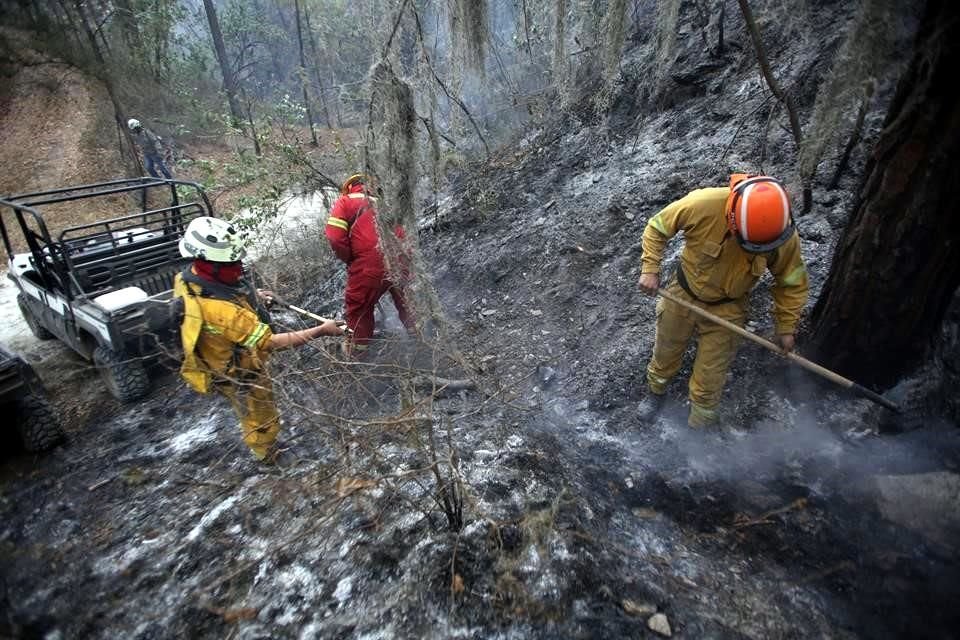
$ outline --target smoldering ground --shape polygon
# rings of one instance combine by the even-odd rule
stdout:
[[[171,382],[134,410],[99,415],[79,429],[70,446],[41,461],[21,460],[7,479],[0,504],[4,633],[29,637],[465,637],[643,637],[654,611],[666,615],[676,635],[691,637],[948,637],[955,632],[958,571],[949,522],[939,520],[956,479],[954,428],[877,437],[875,415],[860,401],[820,387],[791,389],[778,365],[746,346],[736,358],[723,407],[724,431],[692,432],[683,425],[686,365],[669,391],[674,405],[655,424],[639,425],[633,412],[652,342],[653,303],[635,293],[640,232],[658,207],[704,184],[722,184],[728,172],[758,165],[771,174],[791,175],[788,133],[768,124],[779,116],[740,45],[720,63],[704,60],[695,31],[687,30],[679,45],[687,82],[661,93],[683,111],[659,112],[635,95],[646,77],[628,65],[606,121],[591,108],[576,108],[457,178],[446,205],[420,227],[424,263],[449,321],[448,336],[465,361],[428,374],[471,375],[479,388],[403,405],[396,369],[360,375],[338,368],[326,347],[278,359],[278,393],[299,465],[279,473],[264,471],[243,457],[234,419],[225,404],[198,398]],[[799,221],[814,293],[823,285],[834,244],[855,196],[852,176],[837,189],[817,189],[813,213]],[[336,311],[343,279],[290,270],[307,308]],[[461,490],[462,527],[451,526],[438,489]],[[762,289],[755,296],[751,319],[764,331],[770,306]],[[819,70],[819,51],[797,49],[791,63]],[[810,28],[833,34],[837,16],[822,10]],[[882,115],[881,100],[868,117],[868,144]],[[287,264],[322,264],[306,251]],[[774,24],[780,42],[792,46],[785,24]]]

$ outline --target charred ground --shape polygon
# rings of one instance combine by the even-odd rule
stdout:
[[[636,291],[642,228],[661,206],[703,184],[723,184],[727,172],[763,156],[767,173],[789,174],[788,132],[767,125],[773,103],[734,45],[727,59],[709,64],[690,33],[683,48],[693,70],[667,112],[652,112],[635,97],[643,77],[628,77],[609,120],[576,110],[460,176],[441,206],[422,219],[420,241],[447,316],[450,343],[419,350],[390,330],[378,369],[342,365],[324,348],[280,357],[277,380],[287,439],[301,461],[295,468],[267,471],[247,460],[227,406],[191,394],[169,375],[144,404],[125,410],[105,406],[73,430],[72,442],[45,459],[10,459],[0,500],[1,632],[18,637],[225,637],[654,637],[646,622],[654,610],[666,614],[676,636],[695,638],[837,638],[956,637],[960,571],[957,560],[958,432],[937,401],[924,402],[916,430],[878,436],[886,417],[866,402],[827,388],[756,347],[743,346],[731,370],[719,430],[695,433],[684,426],[686,366],[673,385],[666,414],[654,424],[639,424],[633,413],[653,339],[654,303]],[[813,212],[798,221],[815,296],[824,281],[835,240],[853,201],[860,153],[853,174],[834,191],[817,189]],[[477,390],[411,395],[397,371],[475,379]],[[439,485],[430,468],[443,469],[460,494],[464,526],[455,531],[433,497]],[[296,292],[308,307],[327,312],[339,305],[341,280],[334,277]],[[763,285],[753,294],[752,329],[769,333],[769,298]],[[791,64],[817,66],[822,53],[789,55]],[[296,317],[277,315],[279,325],[296,325]],[[870,115],[874,137],[882,108]]]

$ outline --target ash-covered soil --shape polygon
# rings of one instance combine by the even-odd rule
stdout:
[[[0,502],[0,633],[16,637],[451,638],[582,638],[657,637],[650,627],[667,621],[674,636],[690,638],[948,638],[958,636],[960,430],[935,413],[915,414],[907,431],[878,409],[789,367],[758,347],[742,346],[729,379],[719,428],[700,432],[686,428],[685,368],[671,388],[667,412],[653,424],[640,424],[633,413],[653,339],[653,302],[636,291],[642,226],[662,205],[701,185],[722,184],[731,169],[756,169],[762,143],[765,172],[790,178],[793,157],[787,132],[768,123],[766,92],[733,33],[729,56],[701,72],[673,111],[647,114],[637,105],[630,73],[609,121],[574,113],[527,136],[457,181],[441,208],[424,219],[419,241],[448,319],[451,343],[418,348],[391,328],[377,367],[337,363],[334,342],[277,356],[277,388],[296,465],[273,470],[257,466],[242,449],[234,420],[223,401],[191,394],[172,376],[161,377],[146,402],[122,411],[108,405],[77,428],[68,445],[43,458],[8,457]],[[826,277],[834,244],[853,200],[863,151],[837,191],[816,190],[814,211],[798,220],[815,296]],[[339,298],[340,279],[304,284],[302,299],[326,314]],[[763,285],[753,295],[752,329],[770,334],[769,298]],[[475,389],[430,389],[409,381],[433,376],[474,380]],[[823,54],[792,51],[771,54],[796,65],[813,65]],[[684,47],[693,68],[697,63],[698,36],[688,32]],[[877,135],[883,104],[870,115],[869,144]]]

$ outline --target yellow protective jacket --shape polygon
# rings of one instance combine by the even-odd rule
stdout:
[[[684,231],[685,245],[681,254],[681,266],[694,296],[708,302],[727,298],[736,300],[744,298],[768,269],[776,280],[772,289],[776,330],[778,334],[793,334],[808,296],[808,277],[801,255],[798,233],[794,233],[786,243],[769,253],[753,254],[742,249],[727,227],[724,208],[730,191],[728,187],[697,189],[683,198],[670,204],[649,220],[643,234],[642,273],[659,273],[664,250],[668,241],[680,231]]]
[[[269,325],[263,323],[253,308],[242,294],[230,299],[203,297],[201,285],[185,282],[182,274],[176,274],[173,295],[184,300],[184,314],[181,323],[181,339],[184,357],[181,369],[181,375],[191,388],[200,393],[209,393],[215,376],[228,379],[251,372],[259,372],[263,370],[272,334]]]

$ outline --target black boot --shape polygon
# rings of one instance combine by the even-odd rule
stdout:
[[[656,419],[665,404],[666,398],[666,394],[658,394],[648,391],[642,400],[637,404],[637,416],[640,421],[649,423]]]

